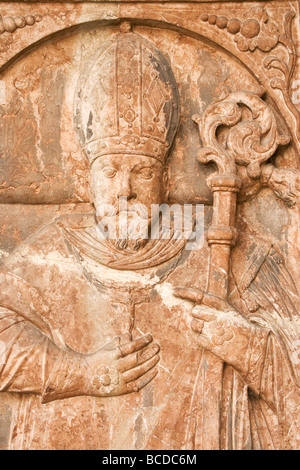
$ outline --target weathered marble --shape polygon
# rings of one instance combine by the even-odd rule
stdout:
[[[0,449],[164,449],[169,450],[234,449],[299,449],[300,365],[299,178],[300,133],[299,2],[282,0],[265,2],[167,2],[91,1],[79,2],[1,2],[0,7],[0,289]],[[189,233],[202,221],[204,230],[195,250],[187,237],[176,238],[177,219],[175,214],[167,233],[164,217],[150,212],[153,204],[191,211]],[[156,239],[137,232],[137,226],[157,230]],[[114,236],[103,236],[112,221],[119,222]]]

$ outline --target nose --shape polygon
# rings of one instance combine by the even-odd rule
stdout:
[[[118,198],[125,197],[123,198],[127,198],[127,200],[134,199],[137,197],[137,194],[133,191],[131,179],[130,175],[124,175],[122,178],[119,191],[117,195]]]

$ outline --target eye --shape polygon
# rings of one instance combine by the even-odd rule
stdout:
[[[140,177],[145,180],[149,180],[152,179],[153,175],[153,172],[151,168],[145,168],[141,170],[140,170],[138,174],[139,176]]]
[[[105,177],[108,178],[114,178],[115,174],[116,176],[117,171],[116,169],[108,167],[109,168],[104,168],[102,171]]]

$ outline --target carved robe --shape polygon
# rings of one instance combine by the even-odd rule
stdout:
[[[249,373],[243,375],[217,358],[207,361],[187,323],[191,305],[174,297],[171,288],[182,283],[182,275],[189,286],[205,288],[208,250],[205,245],[201,251],[184,252],[182,242],[167,241],[162,248],[160,239],[149,251],[142,264],[133,256],[131,270],[124,270],[120,254],[112,261],[109,251],[94,239],[95,225],[93,217],[76,215],[45,227],[8,257],[1,266],[0,282],[3,286],[0,297],[0,339],[7,347],[5,364],[0,365],[0,397],[9,392],[15,403],[10,449],[64,449],[64,442],[72,442],[72,449],[272,449],[297,448],[297,418],[299,406],[299,355],[293,348],[295,344],[299,301],[293,282],[282,260],[272,247],[247,237],[235,248],[232,270],[231,302],[247,316],[251,316],[247,304],[257,321],[257,330],[249,347]],[[161,358],[158,377],[140,392],[124,396],[105,398],[84,397],[66,398],[60,369],[68,347],[81,353],[94,352],[115,336],[132,334],[133,338],[149,332],[161,346]],[[45,369],[45,356],[61,351],[52,375]],[[235,255],[244,260],[242,273],[235,269]],[[121,263],[118,270],[107,266],[111,262]]]

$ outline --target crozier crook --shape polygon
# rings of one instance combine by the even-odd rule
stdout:
[[[287,144],[290,140],[289,136],[279,134],[275,117],[268,105],[258,96],[250,92],[239,92],[231,93],[225,98],[209,106],[204,112],[202,116],[194,115],[193,119],[198,125],[203,147],[200,151],[197,158],[200,163],[214,162],[217,168],[217,173],[208,178],[208,184],[213,193],[213,211],[212,224],[208,231],[207,238],[210,250],[209,272],[207,289],[206,294],[220,298],[220,305],[217,299],[207,301],[211,306],[222,307],[221,299],[227,300],[228,292],[228,280],[231,248],[236,244],[238,234],[235,225],[235,221],[237,194],[241,187],[241,181],[237,174],[237,164],[246,166],[249,177],[256,179],[261,176],[261,165],[271,157],[279,145]],[[227,129],[226,136],[222,144],[218,141],[217,134],[221,126]],[[204,298],[202,303],[206,303]],[[216,301],[218,305],[214,305]]]

